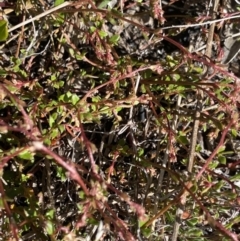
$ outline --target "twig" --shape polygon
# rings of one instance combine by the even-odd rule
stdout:
[[[157,189],[155,193],[154,206],[154,212],[155,214],[157,210],[157,206],[159,202],[159,200],[161,195],[160,194],[161,189],[162,189],[165,172],[165,170],[163,169],[161,169],[158,179]],[[170,158],[171,150],[171,136],[169,135],[168,143],[167,147],[168,146],[167,150],[164,154],[164,157],[162,162],[163,166],[167,166],[167,164]],[[177,128],[177,124],[179,117],[177,113],[172,120],[169,132],[175,132]],[[176,105],[176,110],[178,114],[179,107],[181,103],[182,98],[183,97],[179,96]],[[156,160],[154,161],[156,161],[158,156],[159,156],[157,151]]]
[[[221,136],[221,138],[218,145],[217,146],[209,157],[206,161],[206,162],[199,172],[196,177],[196,180],[199,180],[201,177],[203,173],[208,167],[210,163],[216,155],[219,149],[223,144],[226,136],[229,130],[234,123],[234,120],[231,120],[230,122],[224,130]]]
[[[69,174],[70,178],[75,181],[79,184],[86,195],[89,196],[90,194],[88,189],[86,185],[76,169],[75,165],[73,163],[69,163],[65,162],[62,157],[55,153],[45,146],[42,142],[38,141],[33,141],[32,144],[33,150],[38,151],[40,151],[47,155],[51,156],[55,161],[57,163],[70,173]]]
[[[199,118],[201,113],[202,105],[203,90],[199,89],[197,96],[198,100],[196,108],[196,112],[194,122],[191,140],[190,143],[191,143],[190,148],[188,161],[188,165],[187,169],[189,173],[192,173],[194,161],[196,145],[197,143],[197,137],[199,129],[199,125],[200,121]],[[176,220],[174,224],[173,234],[171,240],[173,241],[177,241],[180,226],[181,216],[183,212],[183,207],[186,203],[186,199],[188,194],[186,191],[182,196],[181,199],[181,203],[176,212]],[[207,43],[205,55],[209,58],[211,58],[212,50],[212,44],[215,26],[216,22],[213,22],[211,26],[210,26]],[[213,13],[213,18],[215,17],[214,14],[217,10],[219,4],[219,0],[215,0],[214,2]],[[203,75],[207,74],[208,70],[208,67],[205,67],[205,70]]]
[[[164,30],[168,29],[181,28],[191,27],[202,26],[210,24],[214,24],[227,20],[233,19],[240,18],[239,12],[236,13],[237,15],[226,17],[224,17],[220,19],[211,20],[204,22],[195,24],[175,25],[170,26],[161,28],[158,30]]]
[[[8,30],[9,33],[23,26],[27,25],[27,24],[40,19],[47,15],[48,15],[58,10],[67,6],[71,6],[72,2],[69,2],[67,1],[63,3],[44,12],[38,15],[23,22],[13,27]]]

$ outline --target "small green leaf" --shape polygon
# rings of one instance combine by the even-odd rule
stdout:
[[[145,94],[146,93],[146,89],[144,84],[143,83],[140,87],[142,93]]]
[[[66,176],[66,171],[61,167],[57,167],[57,177],[61,178],[61,181],[66,181],[67,177]]]
[[[59,129],[53,129],[52,131],[51,129],[50,137],[51,139],[55,139],[60,133],[59,134]]]
[[[5,70],[1,69],[0,70],[0,76],[5,76],[7,73]]]
[[[54,210],[50,210],[44,215],[50,219],[53,219],[54,217],[54,212],[55,214]]]
[[[78,194],[80,199],[84,199],[85,197],[85,193],[82,191],[81,190]]]
[[[64,81],[59,81],[53,84],[53,86],[54,88],[59,89],[59,88],[64,86]]]
[[[58,128],[60,130],[60,134],[61,132],[62,134],[65,129],[65,126],[63,125],[59,125]]]
[[[197,193],[196,192],[198,189],[198,187],[196,183],[194,183],[194,185],[190,188],[193,193]]]
[[[216,190],[220,190],[224,185],[224,182],[222,181],[218,181],[214,186],[215,191]]]
[[[51,145],[51,140],[47,139],[45,139],[44,142],[45,145]]]
[[[102,8],[100,9],[106,8],[108,4],[110,1],[108,0],[103,0],[98,6],[98,8]]]
[[[7,21],[3,20],[0,20],[0,41],[5,41],[8,37],[8,36]]]
[[[145,228],[141,230],[143,231],[142,232],[145,237],[149,238],[152,232],[151,228]]]
[[[179,135],[178,140],[181,144],[187,145],[188,143],[188,138],[187,140],[186,136],[180,136]]]
[[[72,93],[68,91],[68,92],[64,94],[59,96],[59,101],[64,101],[62,102],[69,103],[67,102],[71,101]]]
[[[113,35],[110,39],[110,43],[114,44],[114,45],[118,43],[120,36],[118,35]]]
[[[219,163],[225,165],[226,163],[226,157],[225,157],[221,155],[217,157],[219,158],[218,159]]]
[[[74,105],[77,105],[75,104],[79,101],[79,97],[75,94],[73,94],[71,98],[73,106]]]
[[[221,146],[218,150],[218,153],[220,153],[224,151],[226,147],[225,146]]]
[[[33,159],[33,153],[32,153],[27,150],[25,150],[18,155],[21,159],[28,160],[32,161]]]
[[[48,234],[51,235],[54,233],[54,226],[53,222],[49,221],[48,220],[45,224],[45,229]]]
[[[75,54],[73,49],[71,48],[69,48],[69,52],[71,56],[71,57],[75,58]]]
[[[21,181],[23,182],[27,182],[29,180],[29,176],[24,174],[21,174]]]
[[[192,229],[188,231],[188,236],[192,236],[195,237],[195,241],[196,239],[196,237],[201,237],[199,236],[203,235],[203,231],[197,228],[192,228]]]
[[[192,218],[186,221],[186,224],[187,222],[190,226],[194,227],[199,221],[199,219],[195,217],[196,218]]]
[[[237,137],[238,133],[239,132],[235,129],[232,129],[231,132],[234,137]]]
[[[232,181],[239,181],[240,179],[240,173],[237,174],[229,179]]]
[[[144,155],[144,149],[142,148],[141,147],[138,151],[138,156],[140,157]]]
[[[96,30],[96,27],[92,26],[91,25],[90,30],[92,33]]]
[[[106,38],[104,37],[108,36],[107,32],[105,32],[101,30],[100,29],[99,34],[101,38]]]
[[[72,95],[72,93],[68,91],[66,94],[66,95],[69,99]]]
[[[49,126],[52,127],[55,121],[55,120],[50,114],[49,119]]]
[[[63,1],[65,0],[55,0],[54,5],[55,6],[57,6],[65,2]]]
[[[210,163],[209,167],[211,170],[216,168],[218,166],[219,162],[218,161],[214,161]]]
[[[82,52],[81,55],[80,55],[76,53],[76,56],[75,56],[77,60],[83,60],[86,54],[86,52]]]
[[[100,101],[98,100],[101,100],[101,97],[99,96],[93,96],[92,98],[92,102],[96,103]]]

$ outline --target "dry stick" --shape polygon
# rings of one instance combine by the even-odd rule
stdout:
[[[197,198],[195,194],[191,191],[191,187],[194,185],[190,182],[184,183],[186,182],[182,181],[179,174],[172,171],[161,165],[161,164],[152,163],[150,164],[158,169],[164,169],[177,179],[179,180],[180,184],[183,188],[177,196],[162,210],[149,220],[142,226],[143,229],[151,225],[154,220],[162,215],[177,202],[181,201],[184,192],[185,193],[189,193],[206,215],[207,219],[211,225],[212,226],[218,229],[220,233],[234,241],[239,241],[237,236],[236,234],[231,232],[225,228],[222,224],[212,218],[212,217],[208,210],[204,206],[200,200],[201,199]],[[231,125],[230,123],[225,129],[223,135],[225,136],[222,139],[221,143],[222,143],[228,130]],[[218,149],[217,147],[216,150]]]
[[[235,241],[239,241],[237,234],[234,233],[225,228],[222,224],[214,219],[208,210],[202,203],[199,198],[196,197],[196,196],[191,189],[191,188],[193,185],[191,182],[185,183],[179,179],[180,178],[178,175],[178,178],[182,186],[183,186],[185,190],[182,191],[185,193],[189,193],[194,199],[206,216],[206,218],[211,226],[219,230],[219,232],[225,236],[226,237],[230,238],[230,240]],[[229,128],[227,126],[225,134]],[[182,197],[180,193],[180,202]],[[179,198],[179,195],[178,196]]]
[[[23,26],[27,25],[27,24],[40,19],[47,15],[48,15],[58,10],[67,6],[71,6],[72,4],[72,2],[69,2],[67,1],[63,3],[44,12],[36,16],[21,23],[13,27],[8,30],[9,33]]]
[[[195,117],[192,134],[191,141],[190,151],[189,152],[188,165],[187,169],[189,173],[192,173],[194,161],[195,152],[197,141],[197,136],[199,129],[199,119],[202,107],[202,104],[203,90],[199,89],[197,96],[198,99],[197,104]],[[172,241],[176,241],[177,240],[179,231],[181,218],[181,214],[183,213],[183,209],[182,208],[185,204],[188,193],[186,192],[182,195],[181,202],[180,206],[178,207],[176,213],[176,220],[174,224],[173,234],[171,239]],[[212,44],[215,26],[215,21],[210,27],[208,35],[207,45],[205,55],[209,58],[211,58],[212,48]],[[213,13],[213,19],[215,16],[214,12],[216,12],[219,4],[219,0],[215,0],[214,2]],[[205,70],[203,75],[207,74],[208,70],[208,67],[205,67]]]
[[[165,172],[164,168],[163,170],[162,168],[158,177],[157,189],[155,193],[154,206],[154,213],[157,213],[157,209],[159,201],[160,195],[160,193],[162,189]],[[176,104],[176,108],[177,112],[172,121],[171,122],[170,131],[168,132],[175,132],[177,128],[177,123],[179,116],[178,117],[178,112],[181,101],[181,96],[179,96]],[[169,136],[166,153],[165,151],[164,156],[162,163],[164,167],[165,166],[166,166],[168,161],[169,161],[171,149],[171,135],[169,135]],[[158,152],[155,159],[156,162],[158,156]],[[160,214],[158,217],[159,217],[162,215]],[[156,216],[155,217],[156,219]]]
[[[214,20],[210,20],[205,22],[194,24],[179,25],[175,25],[161,28],[156,30],[158,32],[160,30],[172,29],[177,28],[193,27],[206,25],[209,24],[214,24],[227,20],[233,19],[240,18],[239,12],[237,12],[236,15],[227,17],[222,17],[224,18]]]
[[[153,33],[158,33],[162,31],[162,30],[180,28],[187,28],[191,27],[202,26],[210,24],[222,22],[228,20],[240,18],[240,16],[239,12],[237,12],[231,15],[232,16],[223,17],[220,19],[209,20],[209,21],[197,23],[195,24],[175,25],[160,28],[156,29],[147,28],[146,26],[143,26],[136,21],[135,23],[134,18],[135,17],[130,14],[128,14],[120,15],[115,13],[115,12],[104,9],[94,9],[94,12],[97,12],[105,14],[109,14],[122,20],[132,24],[146,31]],[[61,12],[65,13],[66,12],[70,13],[71,12],[81,11],[82,12],[87,12],[92,11],[91,7],[90,9],[72,9],[62,10]],[[69,6],[74,6],[77,4],[72,4]],[[124,17],[131,17],[131,19],[128,19]]]

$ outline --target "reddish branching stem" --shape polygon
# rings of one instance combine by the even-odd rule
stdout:
[[[209,157],[206,161],[206,162],[202,168],[199,172],[196,177],[196,180],[199,180],[204,172],[205,172],[209,165],[213,159],[217,154],[218,151],[220,147],[224,144],[225,138],[229,130],[234,123],[234,122],[232,119],[230,122],[225,128],[222,133],[221,139],[220,140],[217,146]]]
[[[47,155],[51,156],[56,162],[66,170],[70,173],[69,174],[70,178],[78,183],[81,187],[86,195],[89,196],[89,191],[79,174],[76,169],[75,165],[72,163],[68,163],[61,157],[55,153],[45,146],[40,142],[33,142],[33,146],[35,149],[36,150],[40,151]]]

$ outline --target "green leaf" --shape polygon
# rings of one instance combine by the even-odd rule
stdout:
[[[8,37],[8,36],[7,21],[3,20],[0,20],[0,41],[5,41]]]
[[[5,76],[7,73],[5,70],[1,69],[0,70],[0,76]]]
[[[73,49],[71,48],[69,48],[69,53],[71,56],[71,57],[75,58],[75,53]]]
[[[50,140],[51,138],[52,140],[56,138],[60,133],[59,134],[59,129],[58,128],[56,129],[51,130],[50,136]]]
[[[221,146],[218,150],[217,152],[220,153],[224,151],[226,147],[225,146]]]
[[[144,217],[140,219],[138,219],[139,226],[140,228],[149,220],[149,216],[145,215],[144,216]]]
[[[98,8],[102,8],[100,9],[106,8],[108,4],[110,1],[108,0],[103,0],[98,6]]]
[[[199,237],[203,235],[203,234],[202,230],[201,230],[197,228],[191,228],[193,229],[189,230],[187,236],[188,234],[188,238],[189,237],[193,236],[195,239],[193,240],[196,240],[196,237]]]
[[[93,33],[96,29],[96,27],[92,26],[90,28],[91,33]]]
[[[197,193],[196,192],[198,189],[198,187],[196,183],[194,183],[194,185],[190,188],[193,193]]]
[[[114,35],[110,38],[109,42],[110,40],[110,43],[114,44],[114,45],[118,43],[120,36],[118,35]]]
[[[55,214],[54,210],[50,210],[44,215],[50,219],[53,219],[54,217],[54,212]]]
[[[65,2],[63,1],[65,0],[55,0],[54,5],[55,6],[57,6]]]
[[[186,224],[187,222],[190,226],[194,227],[199,221],[200,220],[196,217],[192,218],[186,221]]]
[[[65,129],[65,126],[63,125],[59,125],[58,128],[60,130],[60,134],[61,132],[62,134]]]
[[[27,182],[29,180],[29,176],[24,174],[21,174],[21,181],[23,182]]]
[[[218,159],[219,163],[225,165],[226,163],[226,157],[225,157],[221,155],[217,157],[219,158]]]
[[[237,174],[230,178],[231,181],[239,181],[240,179],[240,173]]]
[[[231,132],[234,137],[237,137],[238,133],[239,132],[235,129],[232,129]]]
[[[146,93],[146,89],[144,84],[143,83],[140,87],[142,93],[145,94]]]
[[[101,97],[99,96],[93,96],[92,98],[92,102],[95,103],[99,102],[100,99],[101,101]]]
[[[80,199],[84,199],[85,197],[85,193],[82,191],[81,190],[78,194]]]
[[[104,37],[108,36],[107,32],[105,32],[101,30],[100,29],[99,34],[101,38],[106,38]]]
[[[77,60],[83,60],[86,54],[87,53],[83,51],[81,54],[82,55],[76,54],[78,53],[74,54],[77,56],[75,56]]]
[[[140,157],[144,155],[144,149],[142,148],[141,147],[138,151],[138,156]]]
[[[49,139],[45,139],[44,142],[45,145],[51,145],[51,140]]]
[[[33,161],[33,153],[29,152],[31,151],[25,150],[18,155],[21,159]]]
[[[71,101],[72,99],[72,104],[75,105],[77,105],[75,104],[79,101],[79,97],[75,94],[72,94]]]
[[[220,190],[224,185],[224,182],[222,181],[218,181],[214,186],[215,191],[216,190]]]
[[[72,94],[69,90],[66,94],[66,95],[70,100],[70,98],[72,95]]]
[[[235,224],[236,224],[240,223],[240,216],[238,216],[234,218],[231,222],[232,223],[227,224],[226,227],[228,229],[229,229]]]
[[[211,170],[216,168],[218,166],[219,162],[218,161],[214,161],[210,163],[209,167]]]
[[[186,136],[180,136],[179,135],[178,140],[181,144],[187,145],[188,143],[188,138],[187,140]]]
[[[151,228],[144,228],[143,230],[142,228],[143,235],[148,238],[149,238],[152,233],[152,232]]]
[[[59,101],[63,101],[63,102],[67,103],[71,100],[72,94],[72,93],[68,91],[68,92],[62,95],[60,95],[59,100]]]
[[[61,167],[57,167],[57,177],[61,178],[61,181],[66,181],[67,179],[66,175],[66,171]]]
[[[50,114],[49,119],[49,126],[52,127],[55,121],[55,120]]]
[[[54,233],[54,225],[52,221],[47,221],[45,224],[45,229],[48,234],[51,235]]]

